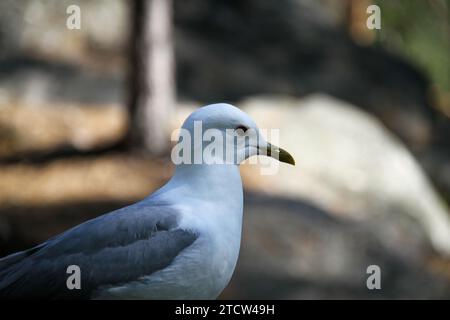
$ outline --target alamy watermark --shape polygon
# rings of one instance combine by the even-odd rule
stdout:
[[[373,290],[375,289],[380,290],[381,288],[381,268],[377,265],[371,265],[367,267],[366,273],[370,275],[367,279],[366,281],[366,285],[369,290]]]
[[[66,18],[66,27],[71,30],[80,30],[81,28],[81,10],[79,6],[77,5],[69,5],[66,9],[66,14],[70,15]]]
[[[258,155],[266,155],[278,160],[279,150],[277,146],[279,139],[279,129],[262,129],[256,130],[251,128],[223,129],[209,128],[204,131],[202,121],[194,121],[193,130],[183,128],[175,130],[171,136],[171,141],[177,141],[171,152],[171,159],[174,164],[179,165],[183,164],[196,165],[204,164],[208,165],[221,164],[239,164],[243,162],[260,165],[262,175],[272,175],[278,172],[279,165],[278,161],[274,161],[266,157],[254,157]],[[264,136],[267,136],[271,143],[267,142]]]
[[[377,5],[371,5],[367,7],[366,13],[371,15],[366,19],[366,24],[367,28],[371,30],[376,29],[378,30],[381,29],[381,10],[379,6]]]
[[[69,290],[73,290],[75,289],[80,290],[81,288],[81,270],[79,266],[77,265],[69,265],[66,270],[66,273],[69,274],[66,281],[66,285]]]

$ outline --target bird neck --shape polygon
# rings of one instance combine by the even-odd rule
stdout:
[[[243,205],[243,191],[240,173],[238,165],[208,165],[204,164],[200,165],[186,165],[177,165],[173,177],[163,186],[147,198],[157,199],[162,202],[167,203],[172,203],[183,199],[183,203],[194,207],[201,206],[211,206],[211,212],[216,215],[231,217],[236,220],[236,225],[240,225],[242,219]]]
[[[243,191],[241,177],[238,165],[178,165],[172,178],[161,188],[149,197],[160,199],[162,202],[182,204],[185,208],[185,212],[191,212],[191,217],[201,217],[202,223],[210,224],[219,226],[224,230],[228,230],[227,234],[236,236],[236,239],[240,239],[242,226],[243,206]],[[186,226],[190,226],[190,222],[189,214],[185,214],[183,219],[185,220]]]
[[[203,199],[214,198],[218,198],[222,199],[228,194],[237,195],[242,193],[242,182],[238,165],[230,164],[213,164],[209,165],[205,164],[192,165],[182,164],[176,166],[174,175],[168,184],[175,186],[183,186],[185,190],[184,191],[192,196],[202,197]]]

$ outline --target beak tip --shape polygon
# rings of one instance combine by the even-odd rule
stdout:
[[[285,150],[280,148],[279,149],[279,158],[278,160],[285,163],[295,166],[295,160],[291,154]]]
[[[285,162],[291,165],[294,166],[296,165],[295,160],[293,157],[289,157],[291,158],[287,160],[289,161],[287,161]]]

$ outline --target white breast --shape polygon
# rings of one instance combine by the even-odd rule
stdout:
[[[182,213],[178,227],[196,232],[199,236],[192,245],[184,249],[172,262],[169,266],[148,276],[142,277],[138,280],[116,287],[104,289],[99,293],[99,298],[138,299],[215,299],[227,285],[231,278],[238,258],[241,238],[243,207],[243,196],[242,185],[238,166],[187,166],[183,168],[178,168],[174,176],[157,194],[160,199],[174,204],[177,210]]]

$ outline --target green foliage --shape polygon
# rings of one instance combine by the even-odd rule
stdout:
[[[380,6],[381,10],[382,28],[377,40],[384,46],[402,54],[412,61],[421,66],[428,74],[432,82],[437,87],[439,91],[450,92],[450,0],[379,0],[375,2]]]

